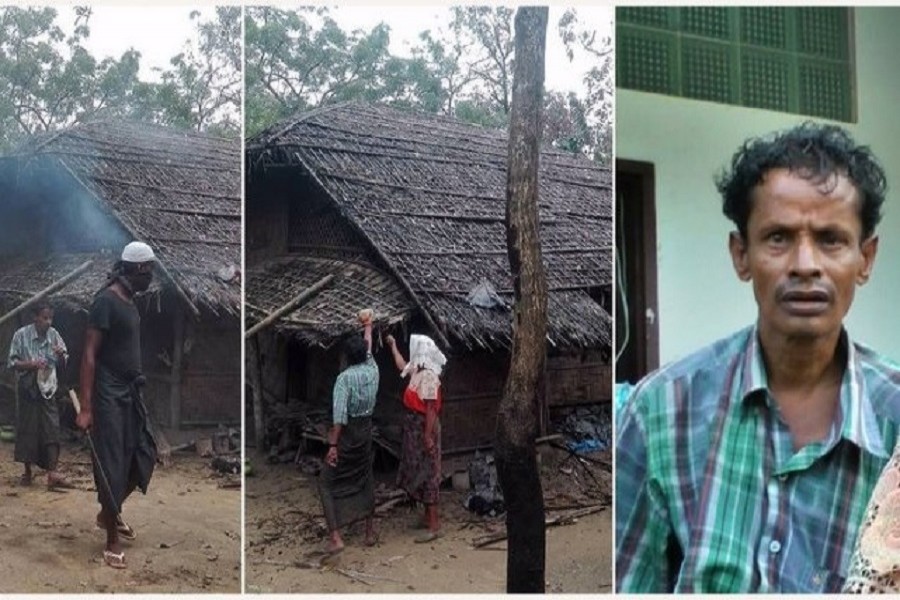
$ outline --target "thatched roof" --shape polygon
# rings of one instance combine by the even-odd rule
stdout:
[[[357,311],[363,306],[372,308],[382,323],[396,322],[403,319],[415,308],[393,278],[364,263],[291,255],[267,261],[247,271],[246,306],[249,319],[257,321],[282,306],[326,276],[333,275],[334,279],[319,293],[297,310],[290,313],[275,323],[274,327],[288,333],[306,343],[326,346],[345,334],[358,330]]]
[[[6,168],[25,174],[37,164],[56,169],[84,188],[105,212],[121,226],[128,239],[140,239],[151,245],[162,263],[194,303],[218,312],[240,314],[240,281],[236,278],[226,284],[218,272],[241,265],[241,196],[240,141],[223,139],[193,132],[121,121],[103,121],[78,125],[64,130],[32,138],[3,160]],[[116,256],[110,256],[103,267],[107,271]],[[97,282],[92,280],[89,288],[95,292]]]
[[[503,130],[488,129],[429,114],[403,112],[383,107],[353,103],[319,109],[277,124],[247,140],[248,178],[263,177],[270,166],[293,166],[310,176],[382,259],[386,269],[408,285],[419,305],[447,332],[469,346],[495,347],[508,345],[511,331],[509,310],[477,308],[466,302],[467,294],[484,280],[510,305],[513,288],[506,250],[505,215],[507,133]],[[550,341],[560,347],[602,347],[610,344],[610,317],[588,293],[611,283],[612,213],[611,173],[583,157],[547,148],[541,154],[540,205],[542,248],[550,293],[549,309]]]
[[[98,253],[80,253],[76,254],[55,255],[39,258],[0,262],[0,296],[14,303],[22,302],[39,290],[43,289],[73,271],[86,261],[93,260],[91,266],[80,276],[52,295],[54,302],[84,308],[100,287],[99,283],[104,281],[114,259],[111,255]]]

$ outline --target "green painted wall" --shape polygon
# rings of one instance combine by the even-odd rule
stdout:
[[[737,281],[727,250],[727,237],[733,226],[722,214],[720,200],[712,180],[744,139],[793,125],[806,119],[800,116],[617,89],[616,151],[617,157],[654,163],[656,171],[657,246],[659,297],[660,359],[662,365],[753,322],[757,312],[750,285]],[[890,188],[879,230],[881,242],[871,283],[860,289],[846,322],[850,335],[900,362],[900,63],[900,7],[896,8],[857,8],[855,20],[858,122],[847,126],[859,143],[870,145],[885,167]]]

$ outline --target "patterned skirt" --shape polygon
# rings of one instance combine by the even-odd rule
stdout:
[[[437,504],[439,500],[439,490],[441,478],[441,434],[440,421],[436,420],[433,432],[435,443],[435,451],[432,455],[425,449],[424,438],[425,415],[407,410],[403,426],[403,438],[401,458],[397,479],[397,485],[408,493],[414,500],[428,504]]]
[[[336,467],[325,464],[318,481],[318,488],[328,529],[333,530],[357,520],[371,516],[374,511],[374,488],[372,432],[372,417],[351,417],[342,429],[338,444],[338,459]]]

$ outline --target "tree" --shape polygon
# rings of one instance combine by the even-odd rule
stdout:
[[[282,118],[326,104],[349,100],[376,102],[456,117],[466,122],[489,127],[507,127],[509,120],[512,75],[515,62],[512,25],[513,11],[505,7],[463,6],[451,8],[447,26],[421,32],[409,58],[395,56],[390,53],[390,28],[382,22],[367,30],[343,31],[327,8],[304,7],[294,11],[265,7],[249,7],[246,14],[247,98],[245,109],[247,133],[252,134]],[[610,70],[611,40],[598,38],[595,30],[582,23],[574,11],[568,11],[558,25],[571,57],[576,53],[597,57],[597,64],[584,79],[584,91],[569,94],[549,93],[545,99],[546,122],[543,137],[555,147],[608,162],[611,155],[612,92]]]
[[[91,8],[75,7],[75,21],[68,36],[58,22],[58,12],[52,8],[21,8],[9,6],[0,8],[0,151],[12,148],[21,138],[101,118],[130,118],[232,136],[240,135],[241,79],[240,7],[217,8],[214,20],[202,21],[197,13],[191,17],[197,20],[196,40],[186,42],[186,50],[173,58],[171,68],[162,71],[160,83],[142,81],[139,76],[141,54],[132,48],[118,58],[95,59],[83,44],[90,35]]]
[[[390,28],[384,23],[377,24],[370,31],[358,30],[345,32],[329,14],[328,9],[305,7],[293,12],[267,7],[248,7],[245,20],[247,84],[246,121],[248,134],[253,134],[281,118],[319,106],[349,100],[378,101],[399,106],[432,110],[440,104],[439,87],[421,59],[406,59],[393,56],[389,52]]]
[[[49,131],[100,116],[119,114],[131,99],[137,82],[140,54],[133,50],[126,51],[119,59],[108,58],[98,62],[81,44],[90,33],[89,24],[91,9],[84,7],[75,7],[76,19],[72,34],[68,38],[56,23],[57,11],[52,8],[22,8],[10,6],[0,8],[0,148],[10,148],[22,137]]]
[[[507,593],[544,593],[545,537],[543,496],[536,458],[537,412],[543,397],[547,322],[547,287],[541,255],[538,210],[538,184],[546,34],[548,11],[547,7],[520,7],[515,16],[515,37],[516,65],[512,85],[507,183],[506,225],[508,254],[513,276],[515,300],[510,368],[499,407],[494,448],[499,479],[507,507],[506,523],[508,536]]]
[[[461,30],[461,23],[455,19],[451,24],[452,37],[442,38],[427,30],[420,33],[419,37],[421,45],[413,48],[413,54],[419,67],[423,70],[425,77],[433,78],[437,85],[434,91],[438,106],[434,112],[440,112],[449,116],[453,115],[459,99],[474,80],[475,76],[464,62],[472,46],[472,42],[463,38]]]
[[[586,93],[582,108],[585,124],[590,137],[583,149],[604,166],[610,167],[613,154],[612,133],[614,124],[612,66],[612,40],[608,37],[598,37],[597,31],[583,25],[574,9],[565,11],[558,24],[558,31],[566,47],[570,61],[578,51],[587,54],[595,63],[584,77]]]
[[[458,6],[451,9],[454,16],[454,24],[457,30],[466,30],[477,42],[477,52],[470,68],[479,81],[479,93],[506,116],[510,110],[514,49],[512,30],[512,22],[513,10],[507,7],[473,6]]]
[[[191,19],[196,21],[196,38],[185,42],[185,49],[171,59],[169,68],[161,72],[161,83],[155,85],[149,101],[145,100],[140,110],[156,122],[182,128],[208,132],[224,136],[238,137],[242,128],[240,120],[242,97],[241,6],[216,7],[215,18],[202,21],[198,11],[191,12]]]

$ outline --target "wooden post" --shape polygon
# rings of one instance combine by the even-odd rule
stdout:
[[[303,291],[288,302],[268,315],[268,316],[246,331],[244,339],[248,339],[259,331],[267,327],[276,321],[280,317],[293,311],[302,303],[320,291],[325,287],[333,280],[334,276],[329,274],[322,278],[314,284]]]
[[[173,343],[170,388],[170,427],[174,429],[180,429],[181,423],[181,396],[182,374],[185,322],[184,314],[180,304],[175,303],[174,312],[174,322]]]
[[[262,385],[262,370],[258,340],[252,337],[249,342],[248,356],[252,357],[252,365],[248,365],[249,374],[251,379],[254,425],[254,433],[257,452],[263,452],[266,450],[265,445],[265,429],[264,406],[265,402]]]

